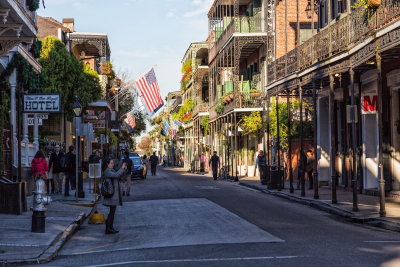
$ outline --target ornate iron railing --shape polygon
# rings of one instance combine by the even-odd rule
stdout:
[[[196,105],[193,110],[193,115],[195,115],[201,112],[207,112],[209,111],[209,107],[208,103],[200,103]]]
[[[215,44],[211,48],[209,54],[209,61],[211,62],[216,56],[218,51],[220,51],[227,41],[231,38],[233,34],[238,33],[263,33],[263,21],[260,15],[253,17],[225,17],[224,22],[225,25],[222,27],[217,27],[215,31]]]
[[[370,36],[377,30],[383,27],[394,20],[400,17],[400,1],[394,0],[382,0],[382,4],[375,10],[359,8],[354,10],[350,15],[346,16],[329,26],[319,32],[311,38],[285,55],[277,59],[268,65],[268,84],[294,73],[305,69],[316,63],[327,59],[350,49]]]

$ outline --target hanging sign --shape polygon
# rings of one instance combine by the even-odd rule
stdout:
[[[378,97],[376,94],[373,94],[369,95],[363,95],[362,98],[362,114],[376,114],[378,109]]]
[[[60,113],[61,111],[61,98],[60,94],[27,94],[23,95],[23,112],[26,113]]]
[[[27,122],[28,126],[34,126],[35,120],[35,118],[27,118]],[[38,119],[38,125],[41,126],[43,125],[43,120],[38,118],[37,121]]]

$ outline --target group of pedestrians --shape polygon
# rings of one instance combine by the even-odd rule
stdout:
[[[56,145],[54,151],[50,155],[49,162],[47,159],[43,151],[40,150],[36,153],[34,158],[31,163],[31,167],[32,175],[35,180],[37,179],[39,175],[45,180],[46,185],[48,194],[60,194],[63,192],[62,188],[63,184],[63,176],[65,176],[64,190],[64,196],[69,196],[69,191],[71,187],[74,191],[76,187],[75,178],[75,169],[76,165],[75,161],[74,146],[69,146],[69,151],[66,155],[61,151],[61,147],[58,145]]]

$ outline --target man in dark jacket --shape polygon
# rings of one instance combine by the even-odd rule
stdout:
[[[217,153],[218,152],[214,151],[212,156],[209,161],[209,166],[211,167],[213,174],[214,181],[215,180],[217,180],[218,170],[220,166],[220,160],[218,155],[217,157]]]
[[[261,184],[266,185],[267,183],[267,160],[263,150],[260,150],[256,160],[256,165],[259,169],[260,177]]]
[[[156,151],[155,153],[154,151],[152,157],[151,155],[149,160],[150,162],[151,168],[151,172],[154,177],[156,174],[156,169],[158,162],[159,164],[159,159],[156,155]]]
[[[123,160],[122,158],[122,163],[125,163],[126,165],[126,174],[123,176],[122,181],[122,195],[125,196],[130,196],[131,186],[131,171],[133,166],[133,162],[129,157],[129,151],[126,151]]]
[[[75,189],[76,181],[76,155],[72,152],[74,152],[74,146],[69,146],[69,151],[66,155],[65,164],[65,175],[66,173],[65,187],[64,196],[69,196],[69,192],[70,186],[71,184],[72,189]]]
[[[49,162],[49,170],[52,171],[52,176],[54,180],[55,184],[55,193],[62,193],[62,173],[64,172],[62,164],[62,161],[65,161],[64,155],[65,154],[60,151],[61,149],[59,145],[55,145],[55,151],[51,154]]]

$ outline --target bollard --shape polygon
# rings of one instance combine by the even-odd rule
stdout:
[[[34,196],[33,197],[33,206],[31,209],[33,212],[32,217],[31,232],[38,233],[44,233],[45,231],[45,211],[48,209],[44,206],[51,203],[51,197],[45,195],[46,189],[45,183],[43,180],[41,175],[39,175],[35,184],[35,191],[33,191]]]

